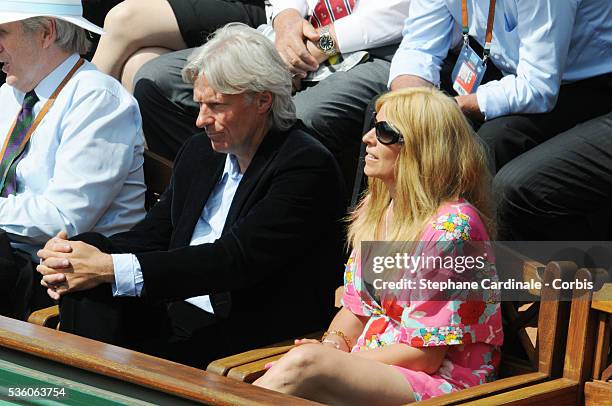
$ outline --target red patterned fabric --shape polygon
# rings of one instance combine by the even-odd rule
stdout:
[[[337,20],[350,14],[353,10],[355,4],[355,0],[319,0],[314,9],[313,14],[310,19],[311,24],[316,28],[327,25]]]

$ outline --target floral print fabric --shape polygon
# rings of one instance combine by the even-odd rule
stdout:
[[[417,400],[425,399],[487,382],[493,380],[500,361],[499,347],[503,340],[503,335],[500,305],[494,293],[471,297],[466,293],[462,300],[432,300],[422,292],[403,295],[381,292],[378,300],[374,299],[362,279],[360,260],[354,251],[345,267],[343,305],[355,314],[370,317],[352,352],[374,349],[390,344],[403,343],[413,347],[450,346],[439,370],[432,374],[395,366],[410,383]],[[481,246],[486,248],[487,265],[482,271],[492,278],[496,277],[493,257],[486,230],[475,208],[462,200],[458,202],[443,204],[424,232],[419,243],[421,252],[440,255],[446,257],[459,255],[457,248],[464,241],[484,241]],[[466,275],[455,270],[427,269],[417,269],[416,272],[403,272],[403,276],[415,279],[426,278],[431,280],[452,278],[459,280]]]

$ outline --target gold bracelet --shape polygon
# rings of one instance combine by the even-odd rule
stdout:
[[[337,342],[333,340],[327,339],[322,339],[321,343],[324,344],[329,343],[333,345],[337,350],[340,350],[340,344]]]
[[[331,335],[336,335],[343,339],[349,351],[352,349],[352,343],[351,341],[342,331],[338,330],[335,330],[331,331],[326,331],[323,335],[321,339],[321,342],[325,341],[326,338]]]

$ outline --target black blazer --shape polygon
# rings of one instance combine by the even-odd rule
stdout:
[[[110,252],[128,252],[136,255],[141,266],[144,280],[144,294],[149,298],[173,301],[210,293],[215,315],[229,318],[242,317],[242,326],[257,320],[252,327],[284,330],[286,336],[324,327],[333,311],[334,290],[342,281],[343,236],[344,232],[341,220],[345,209],[343,182],[334,158],[319,142],[302,130],[299,124],[287,132],[270,131],[264,139],[242,179],[234,197],[221,237],[213,243],[189,246],[193,231],[212,190],[222,173],[226,155],[213,151],[206,135],[197,135],[188,140],[178,154],[170,186],[143,220],[130,231],[110,237]],[[271,334],[268,339],[282,337]]]

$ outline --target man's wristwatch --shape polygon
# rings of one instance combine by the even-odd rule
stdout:
[[[336,44],[331,34],[328,26],[323,26],[320,31],[320,37],[318,43],[318,47],[329,57],[333,56],[339,53],[338,48],[337,50]]]

